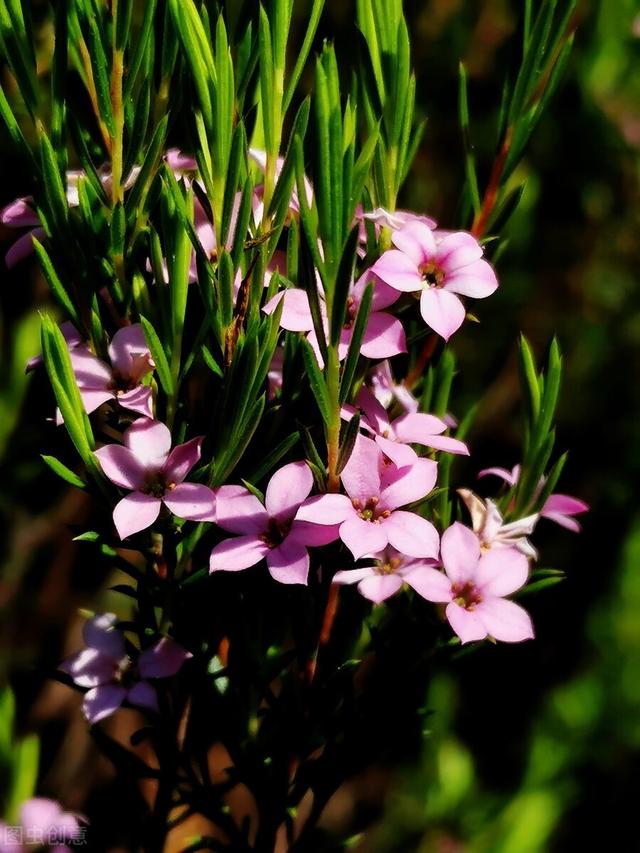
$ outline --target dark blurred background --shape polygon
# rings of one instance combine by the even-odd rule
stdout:
[[[560,339],[565,369],[558,423],[558,448],[571,450],[561,489],[592,504],[579,537],[542,521],[536,535],[542,565],[565,570],[566,582],[526,600],[537,627],[537,641],[516,647],[488,646],[453,660],[428,686],[424,738],[412,761],[399,771],[373,771],[333,799],[326,818],[335,827],[375,825],[353,844],[361,851],[517,853],[638,848],[634,815],[640,780],[640,507],[635,497],[640,465],[640,291],[636,282],[640,260],[640,72],[640,5],[634,0],[603,0],[580,4],[575,48],[565,79],[513,180],[527,182],[523,198],[507,229],[508,245],[499,262],[500,291],[478,308],[482,327],[467,327],[453,340],[460,370],[454,393],[454,413],[462,414],[484,389],[471,441],[473,461],[456,475],[473,487],[476,471],[489,464],[510,467],[519,460],[519,392],[516,358],[517,335],[523,330],[541,359],[554,333]],[[121,843],[112,825],[137,812],[129,790],[114,783],[108,763],[98,755],[78,714],[78,696],[47,678],[61,657],[79,646],[80,607],[110,608],[113,574],[93,550],[71,541],[77,526],[90,527],[92,509],[83,495],[67,489],[40,463],[40,452],[65,457],[65,439],[50,422],[51,402],[43,375],[24,376],[23,363],[39,349],[37,309],[46,302],[46,289],[33,263],[25,262],[10,272],[1,267],[0,480],[0,681],[9,678],[16,691],[21,729],[41,734],[40,791],[90,815],[109,850]],[[430,119],[402,204],[435,216],[443,227],[458,227],[464,160],[457,120],[457,63],[463,58],[468,69],[472,131],[482,179],[486,180],[495,149],[495,127],[504,72],[518,64],[522,3],[517,0],[408,0],[406,7],[413,37],[419,111]],[[333,36],[346,57],[352,47],[353,3],[330,0],[321,35]],[[1,129],[0,205],[27,190]],[[52,37],[46,17],[41,24],[42,43]],[[4,228],[0,237],[7,246],[14,236]]]

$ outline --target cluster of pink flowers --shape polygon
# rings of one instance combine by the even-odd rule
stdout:
[[[422,512],[438,478],[437,452],[470,455],[466,444],[448,433],[456,421],[422,412],[410,389],[395,381],[388,359],[408,351],[404,323],[391,311],[405,293],[419,295],[419,314],[430,329],[447,341],[467,316],[463,298],[485,299],[499,284],[479,242],[469,233],[440,230],[432,219],[405,211],[391,213],[380,208],[372,212],[357,211],[361,242],[358,256],[365,257],[366,220],[371,220],[378,236],[383,228],[392,245],[350,285],[338,358],[348,355],[355,319],[367,285],[373,284],[373,302],[361,345],[361,355],[376,362],[352,405],[344,405],[340,414],[346,422],[359,414],[359,430],[350,458],[341,473],[341,492],[314,494],[313,474],[304,460],[286,464],[271,476],[263,500],[245,486],[228,484],[213,490],[207,484],[185,481],[200,459],[203,437],[195,437],[171,449],[171,431],[155,418],[150,379],[155,367],[139,324],[118,329],[108,346],[108,362],[98,358],[69,323],[64,329],[78,386],[87,414],[108,402],[139,416],[123,433],[121,444],[102,445],[95,454],[106,477],[125,492],[113,510],[113,522],[122,540],[154,525],[163,510],[185,520],[213,523],[232,536],[219,540],[210,553],[210,572],[246,570],[264,560],[273,579],[284,584],[307,584],[310,567],[309,550],[341,541],[357,566],[334,573],[335,584],[357,584],[361,595],[378,604],[407,585],[427,601],[446,605],[445,616],[462,643],[489,637],[514,643],[534,636],[530,617],[508,597],[525,585],[536,553],[528,538],[541,516],[578,530],[574,516],[588,509],[582,502],[565,495],[551,495],[538,514],[505,522],[496,502],[463,489],[459,495],[469,511],[471,527],[456,521],[440,534]],[[85,714],[95,722],[126,700],[145,707],[154,707],[154,690],[145,678],[170,675],[181,655],[172,647],[170,667],[160,665],[169,639],[138,657],[135,683],[125,687],[122,672],[130,672],[130,663],[110,615],[87,624],[87,649],[65,666],[76,683],[90,689],[85,699]],[[286,285],[262,307],[270,315],[282,302],[281,328],[306,335],[321,364],[321,351],[306,290]],[[213,259],[217,251],[217,236],[201,204],[196,200],[194,227],[207,257]],[[1,213],[2,222],[14,226],[36,227],[37,218],[29,199],[19,199]],[[196,161],[173,149],[166,157],[169,167],[186,182],[195,181]],[[277,398],[282,382],[282,349],[278,349],[269,373],[269,398]],[[491,467],[479,475],[495,474],[514,486],[520,472]],[[253,203],[254,224],[264,216],[262,187],[258,186]],[[22,256],[31,231],[12,248],[10,262]],[[77,174],[69,175],[69,204],[77,204]],[[322,325],[329,327],[319,275],[318,288]],[[289,216],[298,216],[301,201],[294,191],[289,204]],[[250,156],[260,169],[265,169],[265,154],[251,150]],[[285,266],[277,252],[268,273]],[[307,204],[313,200],[313,187],[306,183]],[[238,211],[234,211],[230,231],[233,240]],[[197,279],[194,253],[190,278]]]
[[[83,634],[85,648],[62,663],[60,669],[68,675],[77,686],[86,690],[83,705],[83,712],[88,722],[94,724],[111,715],[126,702],[133,706],[152,711],[158,711],[157,693],[153,681],[174,676],[192,655],[168,637],[161,638],[157,643],[141,652],[133,660],[127,648],[124,634],[117,627],[117,617],[111,613],[104,613],[85,622]]]

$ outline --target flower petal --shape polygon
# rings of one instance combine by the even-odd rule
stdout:
[[[404,442],[410,443],[427,444],[427,439],[434,435],[438,435],[442,433],[447,429],[447,425],[441,418],[428,414],[416,412],[402,415],[394,420],[392,426],[397,438]]]
[[[385,408],[367,387],[363,386],[358,395],[356,402],[357,407],[361,409],[370,427],[378,434],[383,434],[390,429],[390,422],[388,414]]]
[[[534,630],[530,616],[523,608],[511,601],[500,598],[491,597],[484,600],[476,606],[475,612],[489,635],[497,640],[505,642],[519,642],[534,638]]]
[[[432,460],[423,458],[417,458],[413,463],[402,468],[391,466],[385,471],[382,477],[380,496],[380,508],[392,510],[407,505],[423,498],[432,491],[436,483],[437,477],[437,463]]]
[[[383,253],[370,269],[370,273],[375,275],[388,285],[401,292],[414,292],[422,289],[423,283],[417,264],[403,252],[396,249],[392,249]]]
[[[110,684],[104,684],[96,687],[88,691],[85,695],[82,707],[84,716],[91,725],[95,724],[111,715],[120,708],[126,697],[126,690],[122,687]]]
[[[407,221],[403,227],[395,231],[392,235],[392,241],[397,248],[409,257],[417,267],[433,258],[437,250],[437,244],[432,230],[423,222],[417,220]]]
[[[86,648],[68,658],[59,665],[59,670],[69,675],[77,686],[87,688],[92,688],[102,684],[110,683],[113,679],[116,659],[93,648]]]
[[[468,610],[451,601],[447,606],[446,611],[446,616],[453,630],[458,636],[463,644],[474,641],[485,639],[488,632],[477,612]]]
[[[171,446],[171,434],[166,425],[158,421],[145,418],[140,418],[133,423],[124,434],[124,443],[134,454],[140,463],[148,468],[160,467],[166,462]]]
[[[113,510],[113,520],[121,540],[150,526],[157,520],[161,507],[161,499],[135,490],[122,499]]]
[[[100,407],[99,406],[110,400],[116,399],[113,391],[105,390],[87,390],[79,389],[83,405],[87,414],[90,414]],[[62,417],[60,413],[60,418],[58,425],[62,422]]]
[[[294,538],[297,542],[306,547],[322,546],[336,541],[339,537],[339,524],[333,525],[314,524],[314,523],[300,520],[296,518],[293,522],[290,529],[289,538]]]
[[[415,513],[397,510],[381,523],[390,544],[403,554],[413,557],[423,557],[436,558],[438,554],[439,540],[438,534],[433,524]]]
[[[361,580],[358,586],[358,591],[367,599],[375,603],[380,603],[398,592],[402,588],[403,581],[400,576],[393,574],[386,575],[374,574]]]
[[[29,197],[19,197],[0,210],[0,222],[10,228],[32,227],[40,225],[40,220],[36,212],[33,207],[33,199]]]
[[[157,644],[141,653],[138,659],[138,668],[142,678],[163,678],[170,677],[176,674],[187,660],[193,657],[192,653],[185,649],[169,637],[163,637]]]
[[[293,538],[289,536],[278,546],[269,551],[266,556],[266,560],[269,572],[276,581],[286,584],[307,584],[310,560],[307,549]]]
[[[429,287],[422,290],[420,302],[420,311],[425,322],[438,334],[448,341],[453,333],[459,329],[465,319],[466,313],[464,306],[458,297],[453,293],[441,288]]]
[[[287,464],[274,473],[268,484],[265,495],[265,507],[270,517],[283,521],[292,519],[301,505],[309,495],[313,487],[313,476],[310,468],[303,460]]]
[[[359,500],[363,505],[371,498],[380,496],[381,483],[380,478],[380,468],[382,461],[382,453],[375,441],[360,434],[356,439],[351,455],[341,474],[342,483],[351,500]]]
[[[381,359],[407,352],[406,337],[401,321],[387,312],[379,311],[370,313],[363,337],[360,351],[366,358]]]
[[[275,295],[263,308],[263,312],[269,315],[274,313],[279,303],[283,300],[283,306],[280,325],[284,329],[295,332],[307,332],[313,330],[313,321],[307,295],[305,291],[300,288],[289,288]]]
[[[126,698],[133,705],[154,711],[158,711],[158,703],[156,690],[152,685],[145,681],[140,681],[134,685],[128,690]]]
[[[451,581],[443,572],[426,565],[421,565],[402,573],[403,580],[425,599],[432,602],[448,602],[452,600]]]
[[[437,245],[437,259],[439,264],[448,273],[472,264],[483,257],[483,249],[476,239],[468,232],[458,231],[460,232],[451,232],[440,238]]]
[[[494,271],[490,264],[483,259],[455,271],[447,274],[444,287],[447,291],[474,298],[486,298],[495,292],[498,287],[498,281]]]
[[[517,480],[517,476],[514,470],[510,471],[507,469],[500,467],[489,467],[478,472],[477,477],[480,478],[487,476],[493,475],[498,477],[505,481],[508,485],[513,486]]]
[[[317,525],[333,525],[340,524],[355,513],[351,500],[346,495],[338,494],[321,494],[307,499],[300,507],[296,515],[296,520],[308,522]]]
[[[200,436],[175,447],[169,455],[164,466],[164,474],[169,482],[178,483],[182,483],[187,475],[201,458],[201,448],[204,437]]]
[[[124,377],[131,377],[134,364],[136,365],[136,379],[141,378],[143,369],[142,364],[146,364],[148,373],[152,368],[153,364],[141,324],[134,324],[119,329],[114,335],[108,349],[109,357],[114,368]]]
[[[383,452],[394,464],[398,469],[411,467],[417,462],[418,457],[414,450],[407,444],[397,441],[393,441],[378,435],[375,439],[376,443]]]
[[[143,485],[147,472],[136,456],[127,448],[120,445],[113,444],[103,446],[94,452],[104,473],[111,481],[122,488],[136,490]]]
[[[529,572],[529,566],[527,558],[519,551],[514,548],[492,548],[481,556],[475,573],[475,582],[483,595],[490,596],[503,596],[511,594],[522,587],[526,582]]]
[[[118,619],[114,613],[102,613],[86,621],[83,627],[83,639],[87,647],[94,649],[116,661],[120,660],[125,654],[125,647],[123,635],[116,627]]]
[[[254,535],[244,535],[224,540],[214,547],[210,556],[210,572],[221,571],[238,571],[246,569],[260,562],[269,551],[269,547],[259,538]]]
[[[216,523],[225,530],[235,533],[259,535],[266,530],[268,523],[268,513],[256,496],[249,492],[245,487],[233,485],[225,485],[216,490],[215,495]]]
[[[124,393],[117,394],[115,398],[118,404],[123,408],[150,419],[153,419],[153,410],[152,406],[153,398],[151,387],[140,385]]]
[[[165,494],[162,501],[173,514],[180,518],[195,521],[216,521],[216,498],[214,492],[204,484],[192,483],[181,483],[171,491]]]
[[[450,436],[437,435],[427,436],[428,440],[424,441],[425,446],[444,452],[453,454],[469,456],[470,452],[467,445],[463,442]]]
[[[356,560],[368,554],[383,550],[388,543],[385,525],[365,520],[355,515],[342,523],[340,527],[340,538],[349,549]]]
[[[342,585],[350,585],[356,583],[358,583],[364,579],[370,577],[375,574],[375,568],[372,566],[366,566],[368,567],[356,568],[349,570],[343,570],[336,572],[332,579],[332,583],[336,583]]]
[[[45,236],[43,228],[35,228],[20,236],[8,249],[5,256],[5,263],[8,269],[11,269],[21,261],[32,255],[34,251],[33,240],[35,238],[41,240]]]
[[[472,530],[458,522],[454,522],[442,535],[441,544],[441,557],[446,572],[451,581],[456,583],[474,580],[478,563],[481,555],[480,542]]]

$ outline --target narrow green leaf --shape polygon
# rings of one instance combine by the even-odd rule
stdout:
[[[306,339],[302,339],[301,343],[306,375],[320,412],[323,419],[326,424],[330,424],[333,420],[333,416],[329,392],[326,382],[319,367],[315,353]]]
[[[42,244],[34,236],[32,239],[34,250],[52,294],[67,314],[76,327],[81,326],[80,319],[74,304],[59,278],[55,270],[47,252]]]
[[[296,431],[286,437],[272,450],[266,456],[258,468],[254,470],[248,479],[254,483],[260,483],[271,471],[289,452],[300,440],[300,434]]]
[[[348,352],[344,364],[341,377],[339,397],[341,404],[349,399],[360,355],[360,351],[369,316],[373,294],[373,283],[369,282],[365,290],[358,311],[354,325]]]
[[[41,457],[50,469],[62,479],[71,485],[81,489],[85,489],[87,484],[84,480],[53,456],[41,455]]]
[[[336,473],[340,475],[348,462],[354,447],[360,428],[360,412],[357,412],[346,424],[342,431],[344,433],[339,452],[336,469]]]
[[[152,324],[144,316],[140,316],[140,321],[142,325],[145,338],[155,364],[158,377],[165,393],[170,397],[174,394],[174,384],[166,354],[158,336]]]

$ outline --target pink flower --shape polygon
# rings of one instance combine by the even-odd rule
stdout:
[[[114,713],[126,700],[134,705],[152,710],[157,710],[157,697],[155,688],[148,679],[165,678],[175,675],[192,654],[167,637],[163,637],[158,643],[140,653],[135,662],[131,660],[126,651],[124,636],[116,627],[117,617],[110,612],[94,617],[85,624],[83,634],[86,648],[71,657],[61,664],[60,669],[71,677],[75,684],[87,690],[83,704],[83,712],[89,723],[94,724]]]
[[[370,566],[344,571],[338,571],[333,578],[333,583],[342,584],[358,583],[358,591],[366,598],[376,603],[380,603],[398,592],[405,583],[421,594],[421,581],[425,568],[430,568],[437,562],[432,559],[418,559],[404,555],[391,547],[387,547],[382,553],[372,555],[373,562]]]
[[[264,506],[257,497],[243,487],[231,485],[219,487],[216,494],[216,522],[222,529],[241,535],[223,540],[212,549],[210,560],[210,571],[238,571],[246,569],[265,559],[271,576],[282,584],[307,583],[309,564],[308,547],[327,544],[338,539],[337,527],[322,528],[298,519],[295,514],[313,489],[313,477],[307,464],[301,461],[285,465],[273,475],[267,487]]]
[[[326,494],[312,497],[300,508],[297,518],[320,525],[340,525],[339,536],[356,559],[384,550],[388,544],[409,557],[436,557],[438,550],[438,534],[431,523],[415,513],[397,509],[425,497],[435,486],[438,465],[431,460],[418,458],[412,465],[401,467],[386,462],[383,453],[373,440],[360,435],[357,439],[351,456],[341,475],[342,483],[348,495]]]
[[[548,497],[540,511],[540,516],[548,519],[573,532],[580,532],[582,526],[573,516],[589,511],[589,505],[583,501],[574,497],[556,492]],[[502,479],[510,486],[514,486],[518,482],[521,471],[521,466],[517,465],[511,470],[499,467],[490,467],[479,472],[478,477],[493,475]],[[536,490],[536,496],[542,490],[545,481],[542,477]]]
[[[408,223],[416,221],[424,223],[427,227],[432,229],[436,228],[436,222],[429,217],[404,210],[398,210],[391,212],[380,206],[369,212],[364,212],[362,205],[358,203],[355,213],[355,220],[359,225],[359,245],[358,253],[360,257],[364,257],[366,253],[367,236],[366,219],[374,223],[376,239],[379,239],[381,228],[385,227],[392,231],[398,230]]]
[[[184,154],[180,149],[174,147],[166,151],[164,158],[171,170],[177,178],[185,176],[191,173],[196,172],[198,168],[196,159],[189,155]]]
[[[421,314],[426,323],[446,340],[460,327],[465,317],[465,308],[458,295],[479,298],[487,297],[496,290],[498,283],[494,272],[489,263],[482,259],[483,249],[473,236],[465,232],[433,232],[425,223],[413,221],[392,234],[392,240],[397,248],[384,252],[370,271],[396,290],[406,292],[421,292],[420,303]]]
[[[399,320],[383,310],[398,299],[398,294],[381,282],[375,282],[372,303],[360,350],[365,357],[377,359],[384,358],[406,352],[406,340],[404,330]],[[309,332],[308,338],[319,360],[320,354],[307,294],[303,289],[289,288],[277,294],[264,306],[263,311],[268,314],[273,313],[282,299],[284,303],[280,324],[282,328],[295,332]],[[367,272],[351,287],[347,302],[347,308],[344,326],[338,347],[339,358],[344,359],[347,355],[353,332],[353,328],[364,292],[369,280]],[[324,301],[320,301],[323,320],[326,330],[327,322]]]
[[[355,404],[363,413],[361,426],[374,435],[374,439],[382,451],[399,467],[414,464],[418,456],[410,445],[414,443],[455,454],[470,455],[467,446],[461,441],[441,434],[449,427],[443,420],[433,415],[418,413],[405,414],[391,421],[385,409],[367,388],[362,387]],[[350,406],[344,406],[342,415],[349,420],[356,410]]]
[[[149,418],[153,417],[151,388],[141,384],[141,380],[155,368],[141,326],[135,324],[119,329],[114,335],[108,349],[111,366],[96,357],[86,346],[77,346],[70,350],[71,363],[86,412],[90,413],[109,400],[115,400],[124,408]]]
[[[155,420],[140,418],[134,422],[124,434],[124,445],[106,445],[97,450],[95,454],[106,476],[117,485],[132,491],[114,507],[113,520],[121,539],[147,528],[155,522],[163,504],[174,514],[180,518],[198,521],[215,521],[215,496],[211,489],[201,484],[184,482],[187,475],[200,458],[202,437],[195,438],[171,450],[171,433],[165,425]]]
[[[425,567],[421,581],[421,594],[430,601],[447,603],[446,616],[451,626],[463,643],[490,637],[504,642],[518,642],[533,638],[534,632],[530,617],[525,610],[505,597],[525,585],[528,575],[528,562],[525,556],[513,548],[494,549],[483,553],[478,539],[470,529],[456,521],[442,536],[441,557],[445,572]]]
[[[0,222],[10,228],[21,228],[26,227],[30,229],[15,241],[9,249],[5,257],[5,263],[9,269],[33,253],[33,238],[40,240],[46,235],[39,219],[32,197],[22,197],[16,199],[0,211]],[[66,196],[69,207],[77,207],[79,203],[78,183],[85,174],[82,170],[69,170],[66,174],[66,181],[67,185]],[[107,192],[111,191],[112,179],[110,170],[106,167],[102,167],[99,171],[100,181]],[[129,174],[124,184],[125,189],[133,185],[140,171],[140,166],[134,166]]]
[[[496,504],[490,499],[484,501],[468,489],[459,489],[458,493],[465,504],[471,516],[473,530],[485,550],[494,547],[504,547],[515,548],[529,558],[537,559],[538,555],[536,549],[527,538],[533,531],[539,518],[537,513],[513,521],[505,524],[501,513]]]
[[[388,359],[376,364],[369,373],[366,379],[367,384],[378,401],[387,409],[395,402],[406,412],[411,413],[417,412],[419,407],[418,401],[404,384],[395,382]]]

